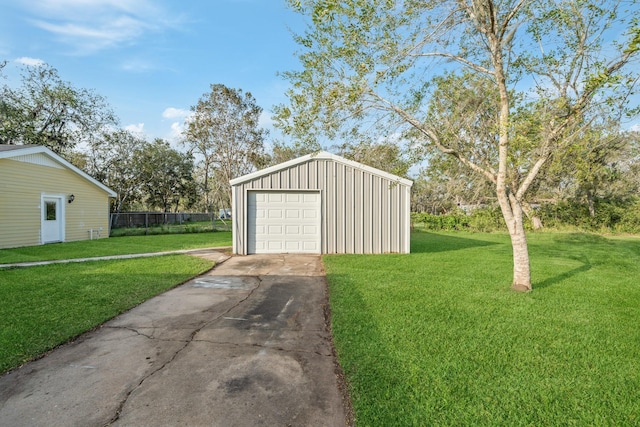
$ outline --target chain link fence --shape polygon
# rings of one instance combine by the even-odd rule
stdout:
[[[219,231],[231,231],[231,226],[230,213],[227,209],[219,213],[163,212],[129,212],[111,213],[110,218],[110,236],[127,235],[156,234],[183,233],[187,233]]]

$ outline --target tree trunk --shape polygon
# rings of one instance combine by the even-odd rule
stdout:
[[[588,204],[589,214],[591,218],[595,218],[595,211],[594,196],[592,192],[588,190],[587,193],[587,200]]]
[[[530,265],[528,249],[523,219],[523,210],[521,205],[512,194],[498,194],[500,205],[510,236],[512,246],[513,258],[513,278],[512,289],[523,292],[532,290],[531,282]]]
[[[512,289],[519,291],[530,291],[532,288],[531,284],[530,267],[528,248],[523,220],[522,209],[516,201],[513,207],[515,222],[512,233],[510,229],[511,244],[512,242],[514,271]]]

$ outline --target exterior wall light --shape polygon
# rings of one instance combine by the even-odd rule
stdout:
[[[72,193],[71,195],[69,195],[68,199],[68,203],[72,203],[75,199],[75,197]]]

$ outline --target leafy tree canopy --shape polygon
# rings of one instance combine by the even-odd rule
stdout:
[[[258,106],[252,94],[241,90],[229,88],[221,84],[212,84],[209,92],[204,94],[192,108],[193,114],[189,120],[183,135],[185,144],[189,147],[189,151],[199,157],[202,163],[202,177],[201,188],[207,199],[206,205],[210,207],[212,199],[218,200],[222,207],[230,207],[231,191],[229,180],[253,171],[257,168],[265,166],[268,160],[264,152],[264,139],[267,133],[258,123],[263,109]],[[209,181],[213,178],[217,182],[213,187]],[[211,189],[216,189],[215,194],[210,195]]]
[[[36,144],[45,146],[62,155],[69,154],[81,142],[89,141],[105,127],[114,125],[118,122],[105,98],[88,89],[76,88],[71,83],[63,81],[55,68],[45,64],[38,66],[25,66],[22,70],[21,84],[14,87],[6,83],[0,89],[0,144]]]

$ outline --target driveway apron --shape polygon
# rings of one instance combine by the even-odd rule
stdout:
[[[320,257],[311,255],[254,255],[230,258],[208,273],[148,301],[40,359],[0,377],[0,425],[15,426],[343,426],[347,423],[347,413],[340,390],[331,338],[325,323],[326,285]],[[201,254],[211,259],[212,253]]]

